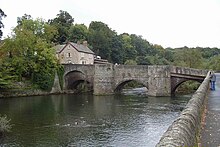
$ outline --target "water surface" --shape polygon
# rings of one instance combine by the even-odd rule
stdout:
[[[54,147],[59,146],[104,146],[137,147],[148,147],[155,146],[164,132],[165,132],[170,124],[177,118],[189,99],[189,96],[185,96],[173,98],[167,97],[151,97],[132,95],[96,96],[86,94],[88,95],[64,95],[42,96],[16,98],[0,99],[0,114],[6,114],[14,125],[11,132],[4,138],[0,140],[0,146],[29,146],[27,147],[42,146]]]

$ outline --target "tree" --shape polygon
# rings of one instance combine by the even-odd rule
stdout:
[[[78,41],[82,42],[86,40],[87,40],[88,36],[88,28],[83,24],[74,24],[76,25],[72,25],[70,28],[69,33],[69,39],[67,40],[74,42],[78,42]]]
[[[74,19],[68,12],[60,10],[60,12],[61,13],[57,14],[57,17],[48,21],[50,25],[52,25],[57,28],[58,32],[57,36],[54,38],[54,42],[60,44],[64,44],[62,43],[66,42],[69,37],[69,31],[71,26],[73,25]]]
[[[119,36],[118,35],[114,35],[116,36],[113,36],[112,41],[111,58],[111,62],[119,64],[123,64],[124,62],[123,56],[124,52],[122,52],[122,42]]]
[[[14,75],[14,68],[9,66],[7,63],[0,63],[0,89],[4,89],[11,88],[13,82],[16,81],[16,75]]]
[[[202,66],[202,60],[203,60],[201,52],[199,50],[186,47],[185,47],[181,49],[179,49],[179,50],[175,52],[174,59],[174,64],[178,66],[183,66],[193,68],[201,68]]]
[[[109,26],[101,22],[93,21],[92,21],[89,26],[89,35],[88,40],[92,47],[94,52],[98,55],[102,57],[103,58],[110,60],[111,56],[112,40],[115,35],[118,35],[108,27]]]
[[[131,43],[133,47],[134,47],[137,52],[138,57],[139,56],[142,56],[148,54],[149,54],[153,51],[151,51],[152,48],[149,42],[148,41],[143,39],[142,36],[138,36],[134,34],[132,34],[130,35],[131,39]]]
[[[220,69],[220,63],[219,65],[220,61],[220,55],[217,55],[213,57],[208,59],[209,60],[206,60],[205,64],[206,62],[205,69],[210,69],[219,71]]]
[[[2,20],[2,18],[7,16],[1,8],[0,10],[0,40],[3,34],[2,30],[1,29],[5,27],[4,26],[1,20]]]
[[[137,65],[136,61],[131,59],[127,60],[126,60],[124,64],[129,65]]]
[[[27,19],[19,19],[18,24],[14,29],[14,35],[10,38],[5,39],[4,43],[1,49],[8,53],[4,60],[8,62],[10,67],[14,67],[14,72],[18,77],[18,81],[23,81],[23,77],[26,80],[30,80],[40,88],[45,90],[50,88],[54,77],[54,71],[57,65],[57,60],[55,56],[55,50],[51,49],[52,45],[50,41],[51,37],[52,37],[56,34],[56,30],[53,30],[54,28],[45,23],[42,19],[38,19],[34,20],[31,18]],[[26,17],[21,17],[24,18]]]
[[[131,40],[132,42],[132,40],[129,34],[124,33],[124,34],[119,35],[121,36],[122,44],[122,49],[124,52],[124,61],[131,60],[129,59],[134,59],[135,61],[137,53],[137,52],[132,44]]]
[[[138,65],[151,65],[151,64],[150,60],[147,60],[149,59],[144,56],[137,56],[136,60]]]

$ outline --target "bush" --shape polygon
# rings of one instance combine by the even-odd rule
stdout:
[[[64,73],[64,67],[61,65],[59,65],[57,69],[57,72],[58,76],[61,89],[63,90],[63,85],[64,81],[63,77]]]
[[[10,123],[10,119],[9,118],[8,120],[6,115],[4,116],[0,116],[0,134],[2,134],[10,131],[10,130],[12,126]]]
[[[53,85],[55,73],[53,69],[48,70],[44,69],[43,69],[39,71],[34,73],[33,78],[33,84],[37,85],[41,90],[50,91]]]

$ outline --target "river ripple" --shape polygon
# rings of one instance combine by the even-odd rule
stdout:
[[[5,114],[10,118],[13,125],[12,132],[6,135],[6,137],[0,140],[0,146],[54,146],[104,146],[137,147],[148,147],[155,146],[164,132],[165,132],[170,124],[177,118],[189,99],[189,96],[183,96],[174,98],[166,97],[151,97],[131,95],[96,96],[90,95],[65,95],[43,96],[4,99],[0,99],[0,114]]]

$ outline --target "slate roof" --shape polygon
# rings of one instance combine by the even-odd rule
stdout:
[[[92,54],[94,54],[94,52],[89,49],[86,45],[80,44],[70,42],[64,45],[58,45],[54,46],[54,47],[56,51],[56,53],[59,53],[63,51],[64,47],[65,47],[69,44],[75,48],[78,52],[82,52]]]
[[[53,47],[55,49],[56,53],[58,53],[66,46],[64,45],[57,45]]]
[[[95,53],[89,49],[86,45],[74,43],[70,42],[71,45],[75,47],[73,48],[76,48],[79,52],[83,52],[93,54]]]

